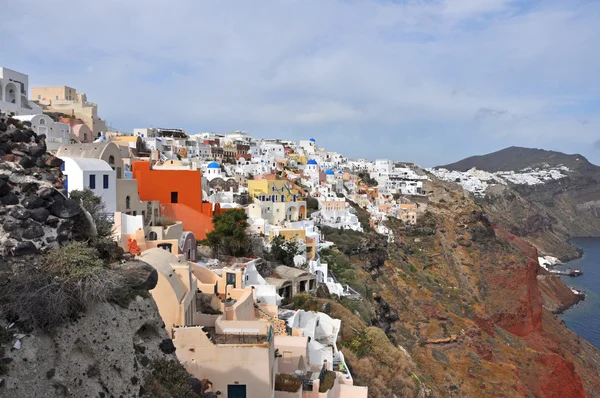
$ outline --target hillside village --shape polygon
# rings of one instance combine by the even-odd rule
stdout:
[[[320,251],[334,245],[326,240],[321,228],[357,231],[373,230],[391,242],[395,236],[383,222],[394,219],[413,226],[425,208],[423,181],[429,179],[422,170],[412,164],[397,164],[390,160],[354,160],[320,146],[314,137],[295,141],[256,138],[245,131],[192,133],[176,128],[137,128],[130,132],[112,131],[98,115],[98,105],[87,101],[86,95],[68,86],[32,88],[29,100],[28,75],[0,67],[0,120],[11,131],[11,121],[31,129],[37,142],[43,142],[52,162],[63,171],[52,187],[66,194],[89,190],[103,201],[105,217],[113,223],[113,238],[124,252],[158,270],[158,284],[151,292],[180,362],[194,378],[210,380],[213,393],[226,397],[298,397],[367,398],[368,387],[355,386],[344,357],[336,344],[341,321],[320,312],[289,309],[297,296],[322,290],[327,294],[361,301],[360,294],[349,286],[341,284],[327,264],[321,260]],[[253,248],[243,258],[204,245],[214,228],[214,220],[229,213],[243,214]],[[60,240],[49,238],[43,228],[37,234],[21,236],[29,251],[44,251],[59,244]],[[262,253],[273,253],[274,246],[288,254],[286,264],[279,262],[272,272],[264,273]],[[25,167],[29,154],[4,145],[0,151],[3,160],[16,162]],[[0,237],[5,244],[15,237],[6,233]],[[369,216],[360,218],[358,210]]]

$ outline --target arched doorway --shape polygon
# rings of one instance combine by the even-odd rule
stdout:
[[[10,103],[17,104],[17,101],[19,97],[19,94],[16,86],[14,83],[10,82],[10,83],[6,84],[5,93],[5,101]]]

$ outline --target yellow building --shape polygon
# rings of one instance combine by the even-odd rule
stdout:
[[[286,180],[268,180],[264,179],[262,180],[252,180],[248,181],[248,191],[251,198],[261,201],[282,202],[295,202],[299,199],[299,194],[297,190],[293,188],[292,184]]]
[[[88,102],[86,94],[82,93],[77,93],[77,89],[67,86],[53,86],[49,87],[37,87],[32,89],[32,100],[36,101],[45,108],[44,111],[49,112],[58,112],[70,115],[82,120],[90,129],[93,133],[96,138],[100,132],[106,131],[106,125],[105,121],[99,118],[97,112],[97,104]]]
[[[417,220],[417,212],[416,208],[417,208],[416,204],[400,204],[400,217],[404,223],[407,223],[412,225],[416,224]]]

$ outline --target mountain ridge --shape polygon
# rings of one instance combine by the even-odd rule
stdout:
[[[600,173],[600,167],[589,162],[587,158],[580,154],[567,154],[556,151],[515,146],[511,146],[497,151],[482,155],[477,155],[466,158],[453,163],[434,167],[458,171],[466,171],[474,167],[480,170],[489,172],[510,171],[520,171],[529,167],[532,168],[547,166],[556,167],[562,165],[567,167],[573,171],[577,171],[584,174],[593,173]]]

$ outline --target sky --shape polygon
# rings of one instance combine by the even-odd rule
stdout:
[[[314,137],[319,145],[350,157],[383,158],[415,162],[426,167],[449,163],[473,155],[486,153],[514,145],[580,153],[600,165],[600,0],[301,0],[219,1],[189,0],[29,0],[25,8],[21,0],[2,0],[3,21],[0,25],[0,65],[29,75],[30,86],[67,85],[87,94],[88,100],[99,104],[99,115],[120,131],[129,132],[136,127],[184,128],[188,133],[246,130],[256,137],[300,140]]]

